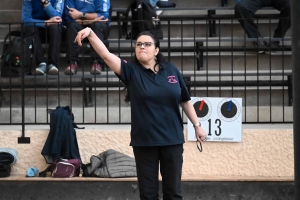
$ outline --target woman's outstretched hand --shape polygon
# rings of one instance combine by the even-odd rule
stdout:
[[[91,28],[88,27],[84,29],[80,31],[79,31],[74,41],[75,42],[77,42],[79,46],[82,46],[82,40],[89,36],[90,35],[92,31]]]

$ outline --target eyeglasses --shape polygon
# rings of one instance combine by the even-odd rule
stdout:
[[[203,150],[201,142],[197,140],[196,143],[196,145],[199,151],[202,152]]]
[[[142,43],[143,42],[139,42],[135,43],[136,47],[142,47],[142,45],[145,47],[149,47],[154,43],[150,42],[146,42]]]

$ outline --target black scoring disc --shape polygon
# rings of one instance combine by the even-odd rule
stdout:
[[[198,118],[202,118],[206,116],[208,114],[209,110],[209,108],[207,104],[205,102],[201,110],[200,111],[200,107],[201,101],[196,101],[198,102],[194,103],[194,105],[193,105],[195,110],[198,117]]]
[[[231,109],[229,111],[228,108],[229,102],[225,102],[221,107],[221,113],[224,117],[229,118],[233,118],[237,113],[237,108],[236,104],[232,103]]]

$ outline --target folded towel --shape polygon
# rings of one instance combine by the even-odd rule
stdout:
[[[26,173],[26,177],[33,177],[37,175],[38,175],[39,171],[38,169],[34,167],[31,167],[27,169]]]

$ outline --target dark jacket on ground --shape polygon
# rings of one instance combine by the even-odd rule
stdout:
[[[64,107],[59,106],[51,112],[50,117],[50,131],[44,146],[41,153],[45,157],[46,163],[51,164],[56,159],[64,158],[66,159],[77,158],[81,159],[80,156],[75,130],[73,126],[72,116],[72,112],[68,106]]]

